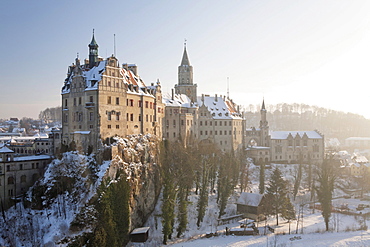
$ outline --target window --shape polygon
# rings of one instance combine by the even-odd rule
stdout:
[[[69,106],[68,105],[67,99],[65,99],[65,107]]]
[[[176,124],[176,120],[173,120],[173,125],[175,128]]]
[[[93,102],[93,96],[90,96],[90,100],[88,101]]]
[[[119,105],[119,97],[116,97],[116,105]]]
[[[119,129],[119,125],[116,125],[116,129]]]
[[[120,120],[119,116],[121,115],[118,113],[116,113],[116,120],[119,121]]]
[[[111,96],[108,96],[107,99],[107,104],[111,104]]]
[[[227,131],[225,129],[224,134],[225,135],[227,135]],[[225,123],[226,123],[226,122],[225,121]]]
[[[107,115],[108,120],[111,120],[111,112],[108,112]]]
[[[134,106],[134,100],[132,99],[130,99],[130,106]]]
[[[94,113],[93,112],[89,112],[89,121],[93,121],[94,117]]]
[[[200,135],[203,135],[203,131],[200,131]]]
[[[208,135],[208,131],[205,131],[205,135]]]
[[[184,120],[181,120],[181,125],[184,125]]]
[[[76,106],[77,104],[76,98],[73,99],[74,101],[73,105]]]
[[[208,125],[206,120],[205,122],[205,126],[207,126]]]
[[[83,104],[82,103],[82,99],[83,98],[79,97],[79,105]]]
[[[217,120],[215,123],[215,126],[217,126]]]
[[[232,126],[232,121],[229,121],[229,126]]]
[[[6,167],[6,171],[10,171],[10,165],[7,165]]]
[[[108,125],[107,128],[110,129],[111,129],[111,125]]]
[[[93,129],[93,125],[90,125],[89,128],[92,129]]]
[[[134,115],[132,114],[130,114],[130,121],[134,121]]]
[[[200,126],[202,126],[202,121],[200,121]]]
[[[141,120],[141,114],[139,114],[138,119],[139,123]]]
[[[148,101],[145,101],[145,108],[148,108]]]
[[[14,178],[12,177],[8,177],[8,183],[7,184],[9,185],[14,184]]]
[[[138,107],[142,107],[142,101],[140,99],[138,102]]]
[[[21,183],[26,183],[26,175],[22,175],[20,179],[21,179]]]
[[[23,170],[23,164],[19,164],[19,170]]]
[[[151,101],[150,103],[150,109],[154,108],[153,107],[153,103]]]

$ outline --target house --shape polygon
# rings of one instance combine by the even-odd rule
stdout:
[[[137,228],[135,229],[131,232],[130,237],[132,242],[146,242],[149,236],[149,233],[150,227],[140,227],[142,228]]]
[[[263,206],[265,199],[263,198],[265,198],[263,194],[252,193],[242,192],[238,200],[237,201],[237,213],[245,215],[244,216],[244,217],[256,220],[260,220],[264,218],[263,211]]]

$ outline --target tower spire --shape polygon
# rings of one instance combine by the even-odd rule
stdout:
[[[184,47],[184,51],[181,63],[180,67],[181,66],[186,65],[186,66],[190,66],[189,58],[188,57],[186,48],[186,44],[187,40],[185,38]]]
[[[88,44],[89,50],[89,67],[91,68],[95,66],[97,64],[98,60],[98,47],[99,47],[95,39],[94,34],[94,28],[93,30],[93,34],[92,39],[89,45]]]

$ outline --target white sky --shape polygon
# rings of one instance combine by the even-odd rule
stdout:
[[[370,1],[364,0],[351,1],[347,0],[297,0],[263,1],[258,0],[238,1],[172,1],[168,0],[156,1],[66,1],[54,2],[46,1],[10,1],[3,3],[0,10],[1,58],[0,72],[1,76],[0,118],[29,116],[36,118],[40,110],[60,105],[60,90],[63,84],[68,66],[73,62],[78,52],[82,59],[88,56],[88,46],[94,27],[100,56],[107,57],[113,53],[113,34],[116,34],[117,56],[121,63],[136,63],[139,67],[139,74],[147,84],[159,78],[165,91],[169,91],[177,82],[177,67],[181,62],[184,38],[188,40],[187,44],[189,59],[194,68],[194,79],[198,86],[198,94],[226,94],[228,76],[230,83],[230,96],[240,105],[260,104],[264,96],[267,104],[282,103],[302,103],[362,114],[370,119],[370,110],[367,105],[370,76]]]

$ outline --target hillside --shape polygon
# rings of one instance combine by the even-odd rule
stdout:
[[[112,146],[105,146],[103,152],[96,155],[86,156],[75,151],[64,153],[62,158],[53,160],[48,166],[43,177],[30,189],[25,197],[13,207],[3,213],[0,228],[3,229],[0,239],[0,246],[81,246],[89,242],[91,246],[102,246],[102,243],[117,245],[123,245],[127,240],[128,232],[144,223],[153,210],[157,200],[160,188],[159,169],[156,161],[158,154],[158,141],[155,137],[138,135],[125,138],[116,138]]]
[[[370,120],[358,114],[348,113],[337,111],[315,106],[311,106],[303,104],[290,104],[283,103],[275,105],[266,105],[267,115],[267,119],[269,122],[270,130],[278,131],[283,130],[318,130],[328,138],[337,138],[341,141],[349,137],[366,137],[370,136]],[[260,119],[260,105],[251,105],[246,108],[244,113],[246,120],[246,124],[247,128],[254,126],[258,128]]]

